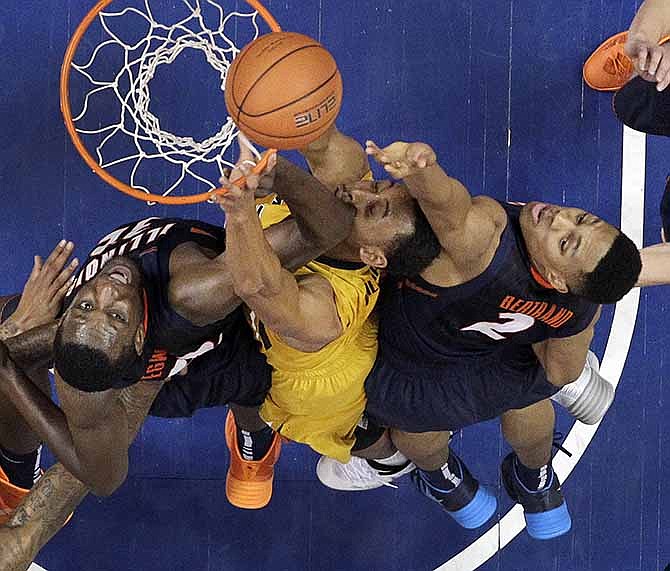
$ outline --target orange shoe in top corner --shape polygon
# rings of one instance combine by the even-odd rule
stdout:
[[[583,79],[592,89],[600,91],[616,91],[620,89],[631,79],[634,72],[634,66],[632,61],[624,52],[624,47],[627,40],[628,31],[618,33],[605,41],[592,53],[583,66]],[[665,36],[658,43],[662,45],[670,40],[670,36]]]
[[[226,494],[229,501],[234,506],[245,509],[259,509],[265,507],[269,502],[272,495],[274,472],[274,466],[280,456],[281,446],[281,436],[275,432],[271,447],[262,459],[257,461],[248,461],[243,459],[239,451],[237,441],[237,430],[233,414],[229,411],[226,419],[225,430],[226,443],[230,451],[230,463],[226,480]]]
[[[0,525],[4,525],[11,517],[13,513],[25,496],[29,493],[28,489],[21,488],[11,484],[8,478],[1,467],[0,469]]]
[[[624,52],[624,47],[629,32],[621,32],[611,37],[604,42],[592,53],[583,66],[583,77],[588,86],[595,90],[604,91],[616,91],[628,82],[634,71],[633,63]]]

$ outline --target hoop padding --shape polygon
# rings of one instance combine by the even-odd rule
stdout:
[[[129,6],[117,12],[102,12],[115,0],[100,0],[78,26],[68,46],[62,67],[60,88],[61,108],[67,130],[75,147],[86,163],[100,178],[120,191],[142,201],[164,204],[192,204],[206,201],[225,190],[218,188],[218,180],[208,180],[192,168],[197,164],[214,163],[220,176],[233,164],[222,157],[237,135],[238,130],[230,116],[217,133],[198,142],[192,137],[176,135],[161,128],[160,120],[149,111],[150,95],[149,84],[158,66],[172,63],[182,51],[189,48],[202,51],[207,61],[220,76],[222,92],[230,63],[240,50],[224,32],[224,27],[234,18],[248,21],[254,29],[254,38],[259,36],[257,17],[261,17],[272,31],[281,31],[280,26],[268,10],[257,0],[245,0],[254,11],[247,13],[232,11],[226,14],[222,6],[211,0],[178,0],[191,15],[169,26],[154,19],[149,0],[143,0],[144,10]],[[113,93],[119,104],[120,110],[113,121],[96,129],[78,129],[76,124],[86,115],[92,96],[101,92]],[[143,161],[162,160],[180,166],[181,175],[158,193],[134,180]],[[146,20],[149,34],[131,46],[112,31],[106,20],[122,17],[129,14]],[[123,50],[124,64],[113,78],[102,79],[94,77],[92,67],[101,50],[111,45]],[[108,38],[96,46],[87,62],[78,64],[73,61],[84,34],[98,17]],[[85,95],[82,107],[74,117],[70,103],[70,76],[73,70],[81,74],[93,87]],[[105,145],[117,136],[129,137],[134,148],[131,155],[105,161]],[[210,188],[207,192],[184,196],[169,196],[188,176]],[[122,182],[106,169],[125,163],[130,167],[129,183]],[[96,147],[97,161],[85,146],[81,135],[95,135],[103,138]],[[218,24],[214,29],[207,27],[202,12],[202,5],[218,14]],[[254,171],[260,172],[274,149],[269,149]]]

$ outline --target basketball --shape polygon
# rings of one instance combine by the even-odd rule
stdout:
[[[342,80],[334,58],[319,42],[307,36],[291,32],[274,32],[260,37],[246,46],[233,61],[228,71],[225,90],[225,100],[228,112],[241,131],[257,144],[276,149],[300,149],[318,138],[333,124],[341,107],[342,95]]]

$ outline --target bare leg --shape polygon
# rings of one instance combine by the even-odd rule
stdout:
[[[376,442],[367,448],[361,450],[353,451],[352,455],[362,458],[369,459],[384,459],[389,457],[396,453],[397,449],[392,442],[388,430],[386,430]]]
[[[501,416],[502,429],[504,437],[513,449],[522,464],[530,469],[537,469],[550,463],[555,417],[553,406],[549,400],[545,400],[522,409],[508,411]]]
[[[571,526],[571,518],[560,488],[560,483],[551,465],[551,452],[554,424],[554,411],[550,401],[545,400],[520,410],[510,410],[501,417],[503,435],[515,451],[504,459],[501,468],[504,485],[511,498],[523,506],[527,529],[530,536],[539,539],[550,539],[567,533]]]
[[[263,429],[268,426],[262,419],[259,414],[260,407],[248,407],[232,403],[229,406],[234,415],[236,424],[239,429],[251,432],[255,432]]]
[[[384,430],[381,435],[374,443],[363,449],[352,451],[352,457],[345,465],[334,459],[322,456],[317,465],[317,476],[323,484],[334,489],[347,491],[366,490],[377,488],[386,485],[392,485],[393,481],[413,471],[416,466],[403,454],[397,449],[390,437],[390,430]],[[372,439],[372,435],[367,435],[368,439]]]
[[[391,439],[399,451],[403,453],[406,457],[413,461],[418,468],[428,471],[438,470],[447,463],[449,456],[449,445],[451,433],[447,431],[443,432],[409,433],[391,429]]]
[[[485,487],[478,484],[459,457],[448,449],[451,435],[449,431],[415,434],[392,430],[391,436],[394,443],[418,468],[413,476],[413,480],[422,494],[441,505],[444,510],[463,527],[473,529],[483,525],[495,512],[497,504],[495,496]]]

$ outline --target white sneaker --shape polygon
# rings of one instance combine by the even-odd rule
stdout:
[[[589,351],[587,355],[587,361],[580,377],[573,382],[566,385],[557,393],[550,398],[563,407],[578,420],[586,424],[595,424],[601,421],[614,399],[614,387],[599,374],[599,363],[597,357],[593,352]]]
[[[331,458],[322,456],[318,462],[316,470],[317,476],[321,483],[330,488],[343,491],[360,491],[373,489],[385,486],[397,488],[392,481],[414,470],[416,465],[409,461],[399,466],[388,466],[377,463],[373,460],[368,460],[353,456],[347,464],[343,464]]]

